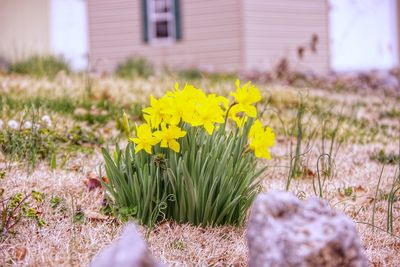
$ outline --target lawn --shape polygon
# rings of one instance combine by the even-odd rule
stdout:
[[[101,172],[104,176],[104,162],[101,152],[102,147],[113,148],[117,142],[123,148],[127,143],[121,118],[124,110],[132,126],[142,122],[142,108],[149,104],[149,95],[159,97],[174,87],[175,82],[187,83],[182,77],[174,74],[159,74],[146,78],[125,79],[112,77],[89,77],[85,75],[59,75],[51,79],[0,73],[0,103],[2,126],[0,140],[1,157],[0,162],[2,202],[17,193],[29,194],[33,190],[43,193],[30,200],[34,215],[23,219],[0,241],[0,265],[59,266],[86,266],[101,248],[111,243],[121,232],[124,222],[119,219],[105,215],[102,189],[96,181]],[[276,144],[271,150],[271,160],[258,160],[258,167],[268,166],[262,177],[262,191],[275,190],[287,190],[302,198],[313,196],[322,197],[333,207],[344,212],[354,220],[367,255],[373,266],[399,266],[400,236],[400,189],[399,169],[400,141],[400,97],[377,90],[373,91],[295,87],[278,84],[258,83],[263,99],[258,105],[263,123],[272,128],[276,135]],[[159,260],[172,265],[247,265],[247,251],[244,226],[201,227],[165,221],[150,229],[140,225],[140,231],[148,236],[149,248]],[[235,85],[235,78],[229,76],[222,78],[199,76],[189,82],[207,92],[228,96]],[[6,124],[13,119],[18,125],[16,131]],[[42,125],[41,130],[32,135],[34,125]],[[24,126],[27,121],[32,123],[31,128]]]

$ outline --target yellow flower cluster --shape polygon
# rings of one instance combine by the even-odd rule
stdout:
[[[150,98],[150,107],[143,109],[145,121],[154,129],[158,129],[163,122],[169,125],[178,125],[181,121],[189,124],[193,126],[203,126],[211,136],[214,129],[214,123],[224,123],[224,110],[222,109],[222,105],[228,106],[228,99],[221,96],[217,96],[213,94],[206,95],[202,90],[198,89],[191,85],[186,85],[181,91],[177,83],[175,89],[166,93],[159,101],[152,96]]]
[[[175,88],[169,91],[161,98],[157,99],[152,96],[150,98],[150,107],[144,108],[143,111],[146,123],[139,126],[136,131],[136,137],[129,140],[136,144],[136,153],[143,149],[150,154],[153,146],[159,143],[162,148],[169,148],[176,152],[180,152],[180,145],[177,140],[185,136],[186,132],[179,127],[185,124],[195,127],[203,127],[209,135],[212,135],[216,126],[225,123],[226,117],[235,121],[238,127],[242,127],[249,117],[252,118],[257,118],[257,112],[255,104],[261,100],[260,90],[249,82],[241,87],[239,79],[236,82],[236,91],[230,93],[234,97],[234,101],[230,106],[227,98],[213,94],[207,94],[191,85],[186,84],[183,89],[179,89],[179,85],[175,83]],[[249,147],[254,150],[257,157],[270,158],[268,147],[273,145],[275,136],[270,128],[265,130],[258,119],[250,129],[249,142]]]
[[[264,128],[260,121],[257,119],[253,124],[250,129],[248,139],[249,137],[249,146],[254,152],[256,156],[257,157],[264,158],[268,160],[271,159],[268,147],[274,146],[275,142],[275,135],[272,131],[272,129],[268,127]]]

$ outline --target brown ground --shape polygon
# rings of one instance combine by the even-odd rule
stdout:
[[[46,193],[48,199],[53,196],[60,196],[66,199],[66,211],[53,213],[48,203],[42,210],[47,225],[39,229],[35,223],[25,221],[18,226],[16,236],[11,236],[0,245],[0,265],[37,266],[87,266],[99,250],[117,238],[121,231],[123,225],[111,219],[106,219],[98,215],[102,194],[98,189],[89,192],[84,183],[88,173],[96,172],[102,161],[98,151],[92,155],[82,155],[69,162],[64,170],[51,170],[46,162],[42,164],[29,176],[23,167],[17,164],[12,165],[4,179],[0,181],[2,187],[7,188],[9,194],[20,191],[28,191],[33,188]],[[394,214],[395,220],[394,237],[381,230],[374,229],[362,223],[371,223],[372,207],[381,164],[369,158],[371,154],[382,148],[386,151],[398,151],[398,144],[391,138],[366,144],[345,143],[336,155],[334,176],[328,181],[324,196],[333,207],[343,211],[357,222],[356,226],[358,230],[368,258],[374,266],[400,266],[400,208],[398,201],[395,205]],[[156,227],[152,232],[149,239],[149,247],[156,257],[166,263],[173,265],[247,265],[247,250],[244,228],[222,227],[205,229],[188,225],[180,225],[170,222]],[[275,189],[283,191],[286,181],[288,169],[288,140],[279,137],[279,142],[271,152],[273,161],[259,163],[269,165],[263,181],[264,191]],[[377,111],[397,105],[398,101],[380,96],[350,95],[314,90],[312,94],[321,97],[343,102],[347,104],[362,101],[367,103],[358,116],[368,118],[373,121],[380,120]],[[312,177],[293,180],[289,190],[303,197],[313,196]],[[378,200],[375,218],[375,225],[386,230],[386,200]],[[395,171],[395,165],[385,167],[380,189],[387,192],[391,184]],[[83,224],[73,223],[73,207],[82,209],[88,217]],[[314,147],[307,156],[307,166],[314,174],[318,152]],[[101,87],[106,88],[113,87],[124,97],[123,89],[127,86],[105,81]],[[149,84],[139,82],[128,88],[134,90],[141,87],[144,92],[148,90]],[[26,256],[21,261],[17,261],[16,253],[27,249]],[[353,193],[349,196],[343,196],[344,188],[353,187]],[[13,81],[2,79],[3,88],[8,88]],[[399,125],[397,120],[388,120],[388,124]],[[282,94],[282,88],[271,90]],[[73,86],[66,80],[64,86]],[[144,235],[147,230],[142,227],[141,231]],[[160,86],[154,91],[161,92]],[[127,100],[134,98],[128,95]]]
[[[47,226],[40,229],[33,223],[24,223],[17,228],[18,235],[1,244],[0,255],[3,262],[14,262],[16,251],[22,247],[27,248],[27,256],[17,265],[42,266],[85,266],[99,250],[117,237],[121,230],[122,225],[111,220],[93,219],[81,224],[72,223],[70,209],[64,214],[52,215],[50,207],[46,207],[43,212]],[[149,245],[153,253],[162,261],[174,265],[186,264],[211,265],[217,264],[224,265],[245,265],[247,261],[245,230],[232,227],[209,228],[205,229],[188,225],[178,225],[174,223],[166,223],[154,229],[150,236]],[[363,222],[371,222],[371,199],[373,199],[380,168],[379,164],[369,159],[369,153],[375,150],[374,145],[360,145],[343,148],[336,164],[337,173],[335,178],[328,183],[328,198],[331,204],[344,211],[356,221]],[[83,183],[87,173],[95,170],[101,160],[98,155],[77,159],[71,166],[79,171],[52,171],[46,166],[42,165],[29,177],[15,166],[8,174],[4,181],[6,187],[17,191],[33,187],[50,195],[65,196],[70,207],[72,202],[88,213],[98,211],[101,199],[101,192],[97,190],[89,192]],[[374,266],[398,266],[400,260],[398,256],[400,251],[400,239],[379,230],[372,231],[371,227],[363,224],[356,224],[368,257]],[[265,191],[273,189],[283,189],[287,173],[285,168],[276,167],[282,163],[277,159],[267,163],[271,165],[265,177]],[[291,186],[295,193],[304,192],[307,197],[313,195],[312,187],[311,180],[294,180]],[[385,228],[386,218],[386,202],[379,201],[376,216],[376,225]],[[381,189],[387,189],[391,182],[394,166],[385,168]],[[339,191],[346,186],[354,186],[355,198],[342,196]],[[400,210],[398,205],[395,210],[395,234],[400,236]],[[277,155],[286,150],[282,144],[273,149]],[[143,234],[145,229],[141,228]]]

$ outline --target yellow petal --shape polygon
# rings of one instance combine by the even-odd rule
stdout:
[[[251,105],[246,105],[248,106],[245,106],[243,111],[250,117],[255,118],[257,115],[257,111],[255,107]]]
[[[152,148],[151,145],[148,145],[144,147],[144,150],[149,154],[151,154],[152,153],[151,148]]]
[[[214,128],[214,127],[213,123],[208,122],[204,124],[204,127],[209,135],[212,135]]]
[[[135,146],[135,154],[136,154],[141,150],[143,149],[143,146],[140,144],[139,144]]]
[[[154,137],[150,139],[149,143],[153,146],[160,142],[161,140],[155,137]]]
[[[168,147],[168,143],[166,139],[162,139],[161,142],[161,147],[164,148]]]
[[[240,81],[238,78],[235,83],[236,87],[239,88],[240,88]]]
[[[140,139],[136,138],[129,138],[129,141],[134,142],[136,144],[140,143]]]
[[[150,102],[151,106],[155,106],[157,103],[157,101],[153,96],[152,94],[150,97]]]
[[[180,151],[180,144],[175,140],[170,140],[168,144],[170,149],[171,149],[177,153]]]

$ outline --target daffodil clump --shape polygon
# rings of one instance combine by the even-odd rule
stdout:
[[[241,224],[251,204],[259,189],[259,176],[265,169],[256,170],[256,158],[271,159],[269,148],[274,145],[275,135],[269,127],[265,127],[257,117],[256,105],[262,98],[259,89],[249,82],[241,86],[240,81],[236,81],[236,91],[231,92],[232,99],[214,94],[207,94],[192,85],[187,84],[181,89],[178,84],[159,99],[150,96],[150,106],[143,109],[144,123],[136,127],[133,136],[129,137],[129,143],[124,152],[117,147],[113,158],[104,150],[105,165],[109,183],[104,185],[110,201],[117,209],[130,211],[131,215],[143,223],[151,226],[158,221],[168,219],[200,225]],[[130,134],[128,123],[126,119],[126,130]]]
[[[235,122],[238,128],[242,128],[249,118],[257,118],[257,113],[255,104],[261,100],[261,95],[259,89],[247,82],[242,88],[239,79],[236,83],[237,91],[230,94],[234,97],[234,101],[230,106],[227,98],[213,94],[206,95],[202,90],[198,89],[191,85],[186,85],[181,91],[178,84],[175,85],[175,89],[166,93],[163,97],[157,100],[152,95],[150,98],[150,107],[143,109],[144,117],[146,124],[140,125],[137,129],[136,137],[128,139],[136,144],[135,151],[137,153],[144,149],[148,154],[152,154],[152,147],[160,143],[161,148],[169,148],[177,153],[180,152],[180,144],[177,140],[185,136],[187,132],[181,128],[196,127],[203,127],[208,134],[212,135],[216,127],[224,126],[226,119],[226,115],[228,112],[228,118]],[[269,147],[274,146],[275,135],[268,126],[265,130],[258,118],[251,127],[249,134],[249,148],[255,152],[256,157],[270,159]]]

